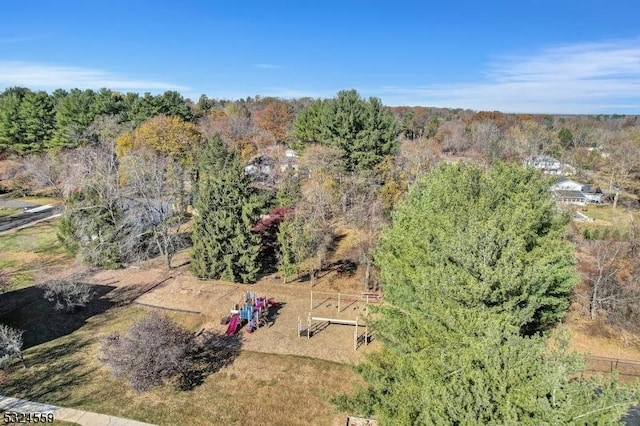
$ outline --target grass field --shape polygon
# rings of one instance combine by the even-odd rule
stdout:
[[[115,330],[124,330],[135,319],[145,315],[145,310],[139,307],[126,306],[110,309],[103,313],[87,319],[85,325],[73,332],[30,348],[25,352],[26,370],[22,370],[17,364],[12,366],[12,373],[0,377],[0,386],[7,395],[145,421],[161,425],[191,424],[198,425],[222,425],[255,423],[265,425],[332,424],[336,414],[327,399],[336,392],[349,390],[355,377],[349,366],[303,357],[277,355],[242,351],[232,364],[206,378],[203,384],[190,391],[178,391],[171,383],[142,394],[130,390],[126,384],[115,380],[99,360],[99,337]],[[174,319],[194,330],[201,326],[197,316],[181,314],[171,314]]]
[[[47,221],[0,236],[0,251],[5,252],[29,252],[47,254],[62,254],[63,251],[57,240],[57,221]]]
[[[632,212],[622,207],[618,207],[615,209],[610,205],[587,205],[580,210],[593,219],[605,221],[609,222],[614,225],[619,225],[628,226],[633,217],[636,220],[640,219],[640,214],[637,212]]]
[[[0,296],[0,322],[24,330],[24,356],[28,368],[23,370],[17,361],[5,371],[0,370],[0,388],[3,394],[35,401],[138,420],[160,425],[243,425],[247,424],[276,425],[322,425],[343,424],[347,413],[337,413],[330,401],[331,396],[343,391],[349,391],[359,379],[348,364],[290,354],[266,353],[248,344],[225,366],[209,374],[200,385],[186,392],[169,383],[144,393],[136,393],[125,383],[115,379],[99,359],[99,339],[110,332],[126,330],[134,320],[143,316],[150,309],[129,303],[148,287],[144,280],[157,281],[151,270],[120,271],[121,275],[106,270],[96,281],[115,284],[94,285],[98,297],[86,308],[72,315],[53,311],[52,305],[42,297],[43,290],[34,285],[33,276],[39,274],[40,279],[47,279],[53,271],[62,268],[66,274],[73,271],[56,240],[56,222],[45,223],[0,237],[0,250],[5,269],[26,269],[20,285]],[[193,331],[200,330],[207,321],[211,323],[211,313],[197,315],[172,312],[168,316]],[[278,329],[287,324],[281,316],[272,338],[274,346],[279,344]],[[176,287],[177,292],[170,299],[184,297],[181,287]],[[331,337],[328,331],[317,339]],[[127,274],[135,279],[127,280],[123,276]],[[305,341],[300,344],[319,344]]]
[[[8,233],[0,236],[0,270],[9,275],[12,289],[24,288],[32,284],[35,275],[41,271],[43,267],[57,262],[65,258],[64,250],[57,240],[57,220],[40,223],[30,227]]]
[[[8,208],[2,207],[4,208],[0,208],[0,218],[9,216],[20,213],[22,211],[19,209],[12,208]]]

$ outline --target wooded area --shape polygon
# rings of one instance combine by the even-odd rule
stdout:
[[[638,218],[640,189],[640,121],[634,116],[560,116],[522,115],[422,107],[385,107],[378,98],[363,99],[355,90],[341,91],[332,99],[249,98],[235,101],[212,99],[202,95],[195,103],[172,91],[158,95],[115,92],[107,89],[35,92],[25,88],[9,88],[0,95],[0,157],[12,165],[5,173],[3,192],[11,194],[45,194],[62,199],[65,209],[58,223],[58,239],[68,254],[95,268],[115,269],[159,257],[170,271],[176,254],[189,249],[189,271],[200,279],[252,283],[275,273],[285,283],[314,285],[319,275],[335,266],[327,262],[341,237],[338,229],[348,229],[353,246],[345,258],[359,269],[362,291],[384,290],[384,301],[370,323],[383,348],[356,368],[365,383],[353,394],[337,396],[336,404],[362,415],[375,416],[381,424],[459,424],[474,423],[523,424],[606,423],[617,421],[635,397],[632,387],[620,386],[614,379],[582,378],[583,360],[569,351],[561,326],[573,300],[582,305],[585,317],[639,331],[640,276]],[[128,335],[114,335],[104,343],[106,360],[119,377],[127,377],[137,389],[144,389],[186,369],[192,340],[171,323],[157,318],[138,323]],[[601,188],[613,199],[608,209],[626,218],[607,227],[570,221],[577,209],[559,209],[549,188],[555,179],[523,164],[536,156],[547,156],[571,167],[573,178]],[[127,370],[139,356],[117,361],[120,353],[144,353],[133,337],[138,329],[157,336],[156,323],[178,335],[177,366],[145,378]],[[22,343],[20,331],[2,328],[0,361],[19,356]],[[48,299],[64,305],[53,287]],[[154,362],[140,359],[141,375]]]

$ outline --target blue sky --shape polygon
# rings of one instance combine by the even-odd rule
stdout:
[[[540,113],[617,113],[640,114],[640,2],[615,0],[445,1],[279,1],[204,1],[186,0],[179,2],[129,0],[91,1],[25,1],[3,2],[0,32],[0,88],[20,85],[36,89],[107,87],[123,91],[158,92],[174,89],[195,100],[202,93],[215,98],[235,98],[258,95],[287,97],[332,97],[338,90],[356,88],[364,96],[378,96],[388,105],[418,105]]]

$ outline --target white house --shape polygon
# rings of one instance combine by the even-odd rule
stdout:
[[[599,187],[592,185],[584,185],[581,191],[586,197],[588,203],[600,204],[604,202],[604,195]]]
[[[560,204],[584,205],[588,202],[585,196],[581,191],[563,190],[554,190],[554,195],[556,202]]]
[[[297,156],[295,152],[295,150],[289,148],[285,150],[285,157],[288,158],[297,158]]]
[[[602,191],[594,185],[584,184],[565,178],[559,178],[550,188],[553,192],[557,202],[564,204],[584,205],[588,203],[595,204],[599,204],[604,202],[604,197]]]
[[[558,175],[567,174],[571,174],[575,173],[575,168],[568,164],[562,163],[558,160],[552,157],[545,155],[536,155],[527,158],[524,163],[525,166],[530,166],[542,171],[543,173],[548,174]]]
[[[530,157],[525,160],[525,165],[533,167],[546,173],[553,174],[558,174],[561,167],[560,162],[554,158],[546,155],[536,155]]]

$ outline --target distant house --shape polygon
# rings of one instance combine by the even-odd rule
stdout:
[[[571,174],[575,173],[575,168],[574,168],[568,164],[562,163],[558,160],[552,157],[545,155],[536,155],[527,158],[524,163],[525,166],[529,166],[537,169],[541,171],[546,174],[558,175],[567,174]]]
[[[137,227],[144,231],[151,229],[174,215],[174,208],[167,202],[162,200],[136,198],[125,201],[124,206],[124,211],[128,219],[129,224]]]
[[[285,150],[285,157],[288,158],[296,158],[298,157],[295,152],[295,150],[289,148]]]
[[[600,204],[604,202],[604,195],[599,187],[592,185],[584,185],[582,189],[582,193],[584,194],[587,199],[587,203],[593,203]]]
[[[604,196],[600,188],[593,185],[584,184],[565,178],[559,178],[551,187],[557,202],[563,204],[584,205],[588,203],[593,204],[600,204],[604,202]]]
[[[245,173],[251,177],[255,181],[267,183],[271,183],[275,180],[274,173],[274,169],[276,162],[273,158],[263,155],[253,159],[245,168]]]
[[[290,168],[294,170],[298,170],[298,157],[294,150],[292,149],[286,149],[285,152],[285,156],[284,161],[280,168],[281,172],[283,172]]]
[[[546,173],[555,174],[560,170],[561,163],[554,158],[546,155],[538,155],[529,157],[525,161],[525,165],[533,167]]]

